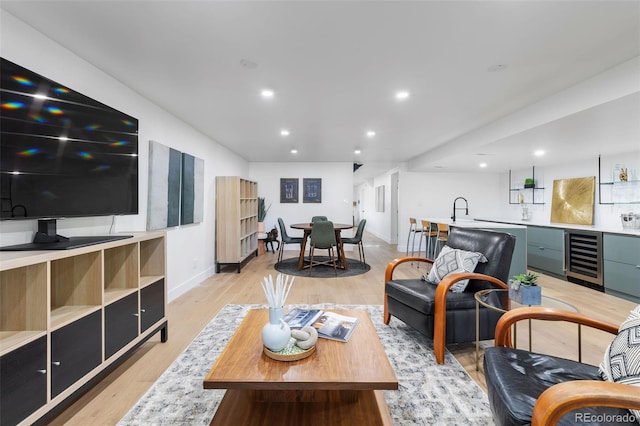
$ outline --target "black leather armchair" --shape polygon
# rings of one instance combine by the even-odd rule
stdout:
[[[449,235],[447,245],[452,248],[482,253],[489,261],[485,263],[478,263],[474,273],[460,273],[447,275],[437,286],[418,279],[393,279],[394,270],[400,265],[407,262],[424,262],[433,264],[433,260],[420,257],[404,257],[394,260],[387,266],[385,276],[384,323],[388,324],[391,316],[396,317],[433,340],[434,352],[437,362],[443,364],[444,358],[445,344],[475,341],[475,303],[474,294],[481,289],[492,288],[508,288],[507,284],[513,251],[515,246],[515,236],[510,234],[479,229],[464,228],[452,226]],[[496,323],[502,314],[485,308],[480,308],[480,340],[492,339]],[[464,292],[455,293],[448,290],[457,282],[467,278],[471,279]],[[503,302],[508,305],[508,299]]]
[[[506,312],[498,322],[495,333],[495,347],[485,349],[484,368],[489,400],[495,424],[499,426],[538,425],[576,425],[580,424],[599,425],[612,425],[637,424],[629,409],[640,409],[640,387],[627,384],[606,382],[600,378],[597,366],[545,354],[535,353],[512,347],[510,332],[511,326],[519,321],[531,319],[537,320],[571,322],[586,327],[601,330],[616,335],[619,326],[597,320],[581,314],[540,307],[525,307]]]

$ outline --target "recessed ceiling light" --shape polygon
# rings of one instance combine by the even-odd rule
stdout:
[[[370,130],[366,132],[366,136],[371,138],[372,137],[373,137],[377,134],[375,133],[377,132]]]
[[[264,89],[261,91],[261,95],[264,99],[265,98],[269,99],[274,97],[275,93],[273,90],[269,89]]]
[[[281,135],[284,136],[289,136],[290,134],[289,130],[285,129],[282,129],[280,132]]]
[[[534,155],[539,157],[545,155],[545,151],[543,150],[536,150],[535,152],[534,150]]]
[[[354,152],[354,154],[358,155],[361,154],[361,150],[359,149],[355,149]]]
[[[395,98],[398,100],[404,100],[408,98],[409,96],[409,92],[407,91],[398,91],[397,93],[396,91]]]
[[[298,152],[298,150],[296,149],[291,149],[290,152],[292,154],[297,154]]]
[[[508,68],[508,64],[496,64],[491,66],[486,69],[490,72],[498,72],[506,70]]]
[[[479,166],[481,168],[485,168],[487,167],[487,163],[480,163]]]
[[[254,69],[258,67],[258,64],[255,62],[245,59],[241,59],[240,62],[241,66],[242,66],[249,69]]]

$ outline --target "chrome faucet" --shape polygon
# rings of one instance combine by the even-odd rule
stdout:
[[[468,204],[467,200],[463,197],[458,197],[454,200],[453,205],[453,214],[451,217],[452,221],[455,222],[456,220],[456,210],[457,210],[456,206],[456,202],[461,199],[462,200],[464,200],[465,204],[465,214],[468,215]]]

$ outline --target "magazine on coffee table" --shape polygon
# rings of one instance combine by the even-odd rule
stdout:
[[[318,309],[308,309],[292,308],[288,313],[283,316],[283,320],[288,323],[291,329],[299,329],[307,325],[311,325],[319,318],[323,311]]]
[[[349,340],[358,322],[358,318],[343,315],[332,312],[326,312],[316,309],[306,309],[294,308],[282,318],[288,323],[292,329],[298,329],[308,325],[312,326],[318,330],[318,336],[323,338],[345,342]]]

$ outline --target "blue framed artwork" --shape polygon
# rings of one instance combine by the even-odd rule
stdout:
[[[298,178],[280,178],[280,203],[298,203]]]
[[[321,178],[303,178],[303,203],[321,203],[322,199],[322,182]]]

